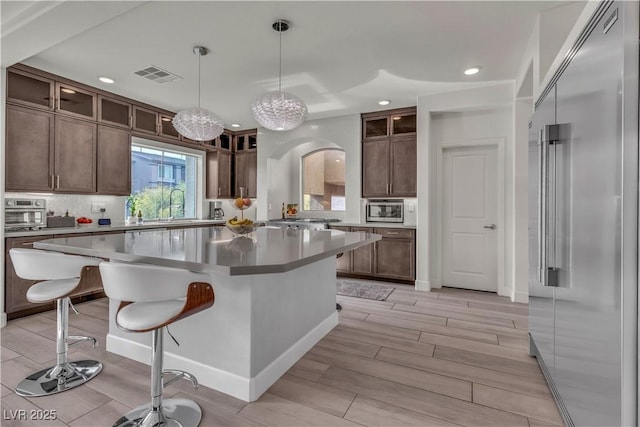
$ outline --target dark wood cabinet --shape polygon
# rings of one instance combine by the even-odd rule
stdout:
[[[370,232],[381,235],[382,239],[371,244],[356,249],[344,254],[341,258],[337,259],[337,273],[344,276],[377,279],[395,280],[410,282],[415,280],[415,229],[376,227],[349,227],[332,225],[331,229],[356,232]]]
[[[107,124],[120,127],[131,128],[132,122],[132,117],[131,113],[132,107],[130,103],[99,95],[98,98],[98,121],[103,124]]]
[[[35,108],[53,111],[55,103],[55,84],[54,80],[17,69],[9,69],[7,72],[7,102]]]
[[[352,256],[351,273],[355,274],[370,275],[374,273],[373,251],[374,245],[366,245],[352,251]],[[373,228],[363,227],[351,227],[351,232],[373,232]]]
[[[362,114],[362,197],[366,198],[379,197],[415,197],[417,193],[417,180],[416,176],[417,160],[416,108],[409,108]]]
[[[55,182],[54,191],[69,193],[96,193],[96,162],[97,124],[60,116],[56,116],[55,123],[54,154],[54,164]]]
[[[175,128],[172,122],[173,116],[161,114],[159,124],[159,135],[166,138],[176,139],[176,140],[180,138],[180,134],[178,132]]]
[[[97,116],[97,94],[87,90],[61,82],[56,82],[56,102],[55,111],[80,118],[91,120],[96,120]]]
[[[232,174],[232,153],[221,150],[207,152],[206,157],[206,199],[229,198],[233,197]]]
[[[12,105],[7,105],[6,114],[6,135],[5,190],[10,191],[53,191],[54,185],[54,178],[52,148],[51,142],[54,136],[54,114],[44,111],[34,110]]]
[[[363,142],[362,147],[362,197],[382,197],[389,195],[389,185],[388,181],[390,164],[389,159],[389,142],[388,139],[372,141]]]
[[[46,112],[7,105],[6,171],[6,182],[5,187],[7,191],[36,191],[74,193],[96,193],[95,173],[96,153],[96,124]]]
[[[382,235],[382,239],[374,243],[374,273],[376,277],[392,279],[407,280],[415,280],[415,231],[406,229],[384,229],[380,228],[375,232]]]
[[[257,183],[257,153],[255,152],[239,152],[235,154],[235,196],[238,197],[242,196],[245,197],[253,198],[257,197],[256,187]]]
[[[131,193],[131,134],[127,130],[98,125],[97,152],[97,193],[102,194],[121,195],[126,196]]]
[[[159,126],[158,121],[159,117],[159,113],[156,111],[148,109],[135,105],[133,105],[133,120],[132,129],[137,132],[156,135],[159,133]]]

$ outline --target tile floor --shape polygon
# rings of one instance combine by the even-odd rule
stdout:
[[[314,347],[256,402],[247,403],[205,387],[193,391],[189,383],[181,381],[165,389],[165,396],[188,397],[198,402],[204,411],[201,426],[516,426],[543,426],[562,425],[562,420],[535,359],[528,355],[527,307],[489,293],[448,288],[428,293],[414,291],[409,285],[394,285],[396,289],[385,302],[338,296],[343,308],[339,325]],[[70,349],[70,359],[93,358],[104,362],[104,372],[84,386],[53,396],[26,399],[13,394],[13,387],[26,375],[53,363],[55,358],[55,313],[49,312],[11,321],[1,331],[1,388],[2,426],[73,426],[80,427],[109,426],[128,410],[149,400],[149,366],[104,351],[107,330],[107,299],[102,299],[78,305],[81,315],[70,315],[71,334],[94,335],[101,345],[96,350],[83,343]],[[10,419],[17,409],[56,410],[57,419],[53,421]]]

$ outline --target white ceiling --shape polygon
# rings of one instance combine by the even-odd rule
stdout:
[[[202,106],[215,112],[227,125],[240,122],[242,129],[258,126],[251,114],[250,104],[260,93],[277,89],[278,65],[278,34],[270,27],[274,20],[281,18],[291,21],[291,29],[283,34],[283,89],[301,97],[307,104],[311,119],[414,105],[419,95],[494,81],[514,80],[523,60],[522,56],[539,11],[555,7],[565,2],[539,1],[424,1],[402,2],[308,1],[288,2],[204,1],[98,2],[86,1],[32,2],[1,2],[3,67],[17,61],[94,86],[175,111],[197,104],[197,56],[191,51],[194,45],[203,45],[211,51],[202,59]],[[160,84],[136,76],[132,72],[153,65],[181,76],[181,80]],[[463,69],[479,64],[483,69],[477,76],[463,76]],[[117,82],[109,86],[96,80],[101,75],[112,77]],[[376,102],[384,97],[393,103],[381,108]],[[29,33],[28,43],[16,35]]]

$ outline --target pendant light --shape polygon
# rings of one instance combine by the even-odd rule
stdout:
[[[282,32],[287,31],[290,26],[288,22],[284,20],[278,20],[273,23],[272,28],[279,33],[279,55],[280,59],[279,66],[279,80],[278,91],[269,92],[256,99],[252,105],[253,115],[260,125],[270,130],[279,131],[285,131],[293,129],[297,127],[305,120],[307,113],[307,107],[301,99],[294,95],[281,90],[282,62]]]
[[[224,122],[211,112],[200,107],[201,91],[201,77],[200,64],[201,56],[207,55],[208,51],[207,48],[200,46],[193,47],[194,54],[198,55],[198,107],[191,108],[178,112],[173,119],[172,122],[177,132],[187,138],[198,141],[205,141],[212,140],[220,135],[224,130]]]

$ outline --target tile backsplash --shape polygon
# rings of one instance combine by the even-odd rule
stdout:
[[[47,211],[53,211],[56,216],[64,215],[68,209],[70,216],[80,217],[84,216],[92,219],[97,222],[97,219],[102,218],[102,214],[91,212],[91,204],[96,203],[104,204],[106,209],[104,216],[106,218],[110,218],[113,224],[124,224],[125,220],[125,209],[126,197],[122,196],[86,195],[58,194],[21,193],[7,192],[4,198],[17,198],[46,199]]]

